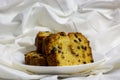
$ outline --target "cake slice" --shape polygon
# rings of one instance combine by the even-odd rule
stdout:
[[[35,39],[35,45],[37,49],[37,52],[42,53],[44,53],[43,47],[44,45],[44,39],[52,33],[48,31],[43,31],[45,32],[38,32],[38,33]]]
[[[47,66],[47,62],[45,56],[44,55],[39,53],[35,51],[32,51],[25,54],[25,64],[29,65],[42,66]]]
[[[93,61],[91,49],[89,43],[89,42],[85,36],[84,36],[80,33],[69,33],[68,35],[64,32],[60,32],[55,34],[50,35],[45,39],[45,43],[44,47],[47,60],[49,66],[65,66],[76,65],[83,64],[92,63]]]
[[[70,39],[71,45],[70,46],[71,54],[74,55],[75,58],[76,56],[76,60],[75,60],[77,64],[83,64],[92,63],[93,61],[92,53],[91,48],[89,44],[89,42],[85,36],[80,33],[77,32],[75,33],[76,32],[72,32],[68,34],[68,35]]]

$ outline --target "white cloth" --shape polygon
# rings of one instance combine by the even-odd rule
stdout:
[[[119,55],[120,49],[120,35],[119,37],[120,31],[120,1],[118,0],[0,0],[0,56],[0,78],[3,79],[24,79],[33,79],[50,80],[48,79],[57,80],[61,76],[57,75],[46,75],[36,74],[32,73],[20,68],[13,65],[15,58],[20,59],[20,60],[24,58],[23,54],[19,53],[20,51],[24,53],[33,49],[34,45],[34,39],[38,31],[50,31],[54,32],[63,31],[67,32],[76,31],[81,32],[90,40],[90,44],[92,48],[93,54],[95,60],[100,58],[100,54],[101,55],[107,60],[104,64],[99,66],[91,71],[87,77],[83,75],[88,73],[84,73],[69,75],[63,77],[60,79],[67,80],[114,80],[119,80],[120,76],[119,77],[120,71],[120,53]],[[25,51],[23,50],[25,47]]]

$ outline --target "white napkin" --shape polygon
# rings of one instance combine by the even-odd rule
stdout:
[[[112,77],[116,77],[116,80],[120,78],[118,74],[120,73],[120,61],[119,63],[120,57],[119,51],[120,49],[120,35],[119,37],[120,31],[120,23],[119,25],[120,19],[120,8],[119,10],[120,1],[118,0],[91,0],[93,1],[86,0],[88,1],[82,0],[30,0],[1,0],[0,3],[0,56],[0,78],[7,79],[37,79],[48,80],[51,78],[52,80],[56,80],[59,78],[66,80],[78,79],[85,80],[103,80],[101,79],[108,80],[112,79]],[[95,60],[96,61],[101,59],[101,57],[105,59],[103,63],[96,67],[84,72],[70,75],[53,75],[49,74],[45,75],[41,74],[37,74],[30,72],[23,68],[18,66],[15,66],[14,63],[15,60],[24,60],[24,53],[27,51],[33,50],[35,49],[34,45],[34,41],[36,34],[40,31],[50,31],[54,32],[63,31],[67,32],[76,31],[81,32],[90,40],[90,44],[92,48],[93,54],[93,56]]]

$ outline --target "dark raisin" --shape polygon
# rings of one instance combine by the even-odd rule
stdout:
[[[90,63],[91,61],[91,63],[95,61],[91,60]]]
[[[61,37],[62,36],[63,36],[67,35],[63,32],[60,32]]]
[[[76,53],[72,51],[72,54],[75,55]]]
[[[85,60],[83,63],[84,64],[86,64]]]
[[[78,37],[76,33],[75,35],[76,39]]]
[[[58,53],[61,53],[61,50],[58,50]]]
[[[85,45],[84,50],[87,50],[87,47]]]
[[[54,52],[58,49],[55,47],[54,47],[53,48],[51,51],[51,53],[56,53]]]
[[[78,39],[81,43],[81,39],[79,38]]]
[[[60,46],[57,47],[60,49],[62,49],[62,47]]]
[[[73,41],[77,43],[77,40],[75,40]]]
[[[81,48],[84,49],[84,46],[82,44]]]
[[[77,61],[80,62],[80,59]]]
[[[80,55],[77,54],[74,56],[78,57]]]
[[[77,49],[80,49],[80,46],[77,46]]]
[[[87,47],[82,45],[81,48],[85,50],[87,50]]]

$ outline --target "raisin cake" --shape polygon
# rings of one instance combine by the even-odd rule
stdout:
[[[86,37],[81,34],[82,33],[76,33],[78,32],[74,33],[75,32],[68,33],[68,35],[64,32],[58,32],[60,33],[53,34],[49,36],[45,39],[45,52],[47,59],[48,65],[51,66],[65,66],[74,65],[85,64],[93,62],[92,54],[91,49],[89,45],[89,42]]]
[[[35,51],[32,51],[25,54],[25,64],[30,65],[43,66],[47,66],[47,62],[46,59],[44,55],[39,53]]]
[[[37,52],[41,53],[45,53],[43,51],[45,50],[42,50],[44,45],[43,46],[44,42],[44,39],[52,33],[48,31],[44,31],[46,32],[38,32],[38,33],[35,39],[35,45],[37,49]]]
[[[69,66],[74,65],[85,64],[94,62],[92,55],[91,47],[90,46],[89,42],[85,36],[78,32],[71,32],[67,34],[65,32],[61,32],[55,33],[54,34],[50,32],[39,32],[36,37],[35,40],[36,51],[32,51],[25,54],[25,63],[29,65],[33,65],[48,66]]]

